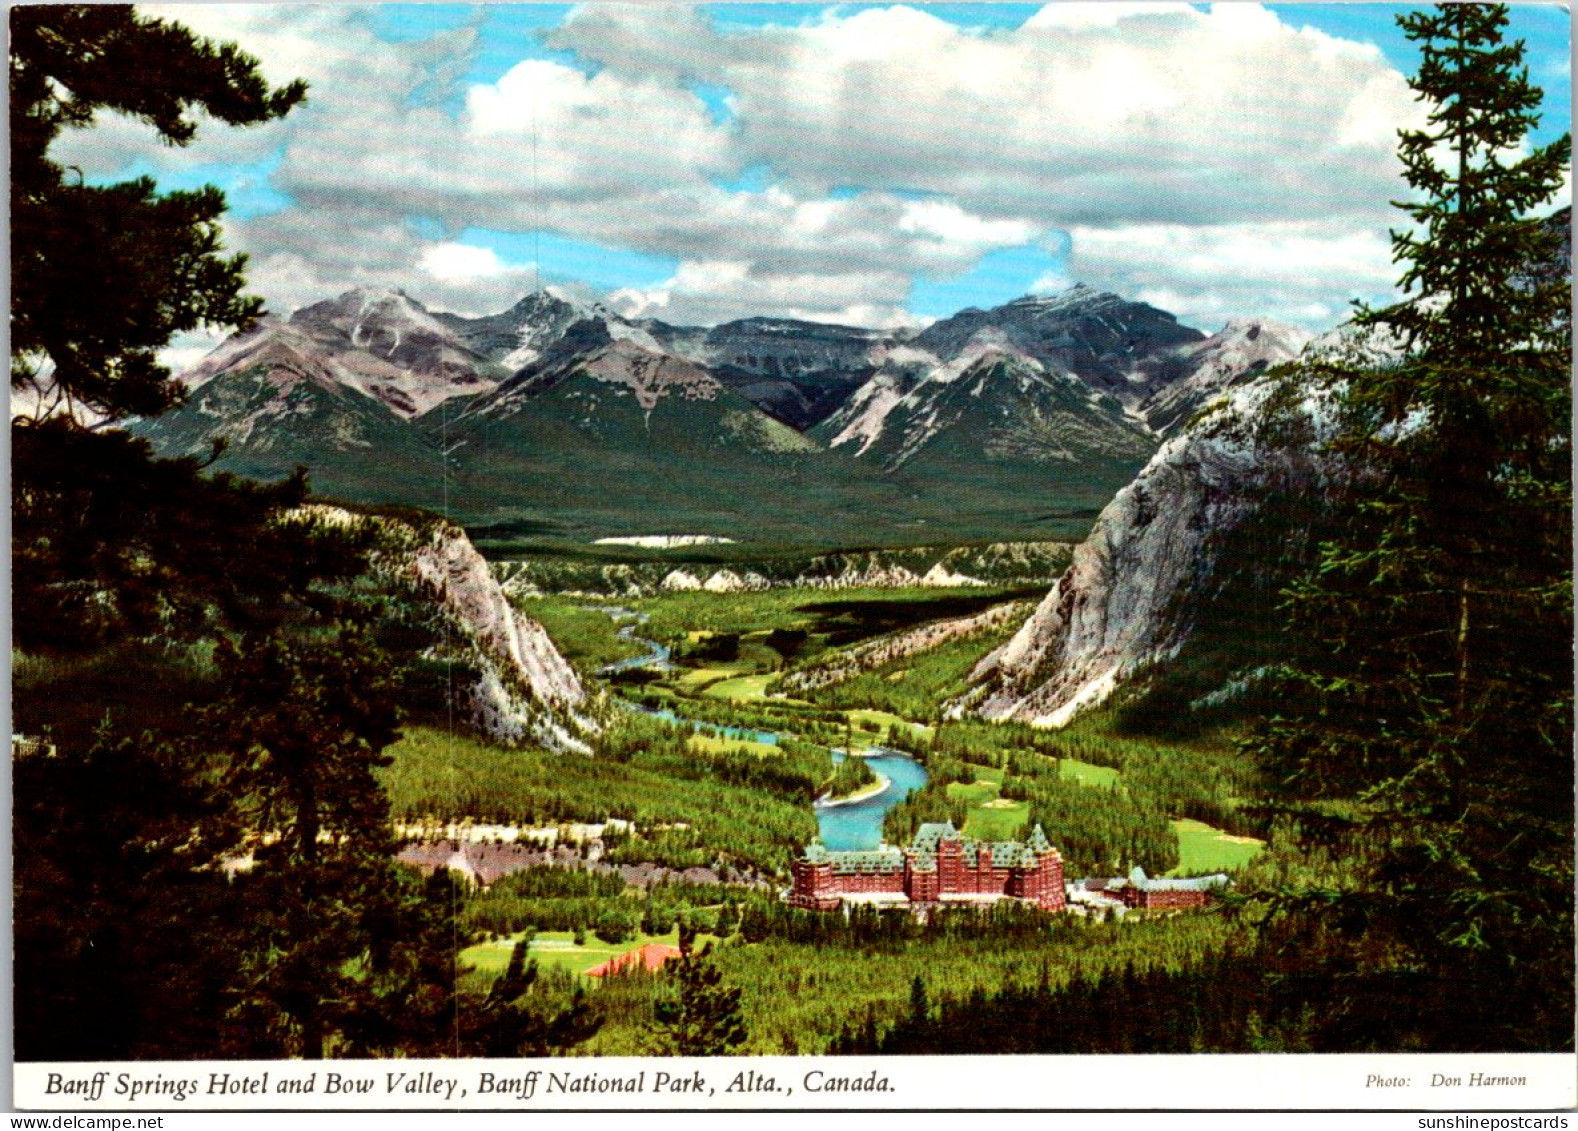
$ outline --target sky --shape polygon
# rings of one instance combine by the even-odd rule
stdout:
[[[1423,122],[1406,80],[1418,57],[1393,20],[1406,7],[1376,4],[1130,4],[1105,2],[1045,4],[393,5],[383,7],[180,5],[142,9],[250,51],[273,83],[306,78],[310,101],[281,121],[243,131],[207,123],[189,148],[161,146],[144,125],[111,115],[57,142],[56,157],[97,183],[151,174],[167,189],[213,182],[227,191],[226,247],[248,253],[251,286],[279,314],[357,286],[398,287],[431,308],[475,315],[500,311],[534,287],[549,285],[603,301],[623,314],[696,325],[766,314],[874,326],[918,326],[967,306],[987,307],[1081,282],[1158,306],[1209,332],[1235,316],[1271,317],[1319,331],[1340,322],[1354,299],[1385,300],[1397,277],[1387,230],[1402,223],[1396,130]],[[1570,17],[1562,6],[1514,5],[1512,34],[1525,40],[1531,76],[1547,93],[1533,145],[1570,129]]]

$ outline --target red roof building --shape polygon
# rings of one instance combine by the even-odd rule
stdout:
[[[585,972],[588,977],[602,977],[640,967],[649,972],[656,972],[668,959],[680,957],[681,952],[678,947],[666,944],[654,943],[621,954]]]
[[[834,910],[846,903],[858,902],[881,906],[992,902],[1003,898],[1024,901],[1054,912],[1066,909],[1062,858],[1037,824],[1027,842],[983,842],[962,835],[949,823],[923,824],[907,849],[884,845],[869,851],[829,851],[815,840],[792,865],[794,881],[788,903],[809,910]]]

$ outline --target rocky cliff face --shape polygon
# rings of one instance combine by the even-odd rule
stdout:
[[[332,507],[311,507],[314,517],[341,524],[376,527],[371,567],[385,581],[427,603],[446,629],[440,651],[477,676],[467,691],[473,724],[493,738],[511,745],[531,740],[561,751],[590,752],[584,739],[598,728],[588,714],[588,694],[571,665],[559,653],[542,626],[513,607],[486,562],[460,527],[436,518],[420,526],[387,516],[367,517]]]
[[[1317,451],[1323,416],[1319,402],[1298,400],[1278,378],[1266,376],[1235,389],[1190,428],[1166,444],[1132,482],[1104,509],[1089,537],[1076,549],[1070,566],[1016,636],[978,665],[973,693],[953,706],[993,719],[1061,727],[1080,711],[1103,702],[1119,685],[1177,653],[1191,633],[1190,590],[1214,569],[1222,535],[1238,526],[1256,506],[1257,491],[1270,474],[1314,477],[1320,473]]]

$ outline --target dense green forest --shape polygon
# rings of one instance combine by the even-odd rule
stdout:
[[[150,179],[95,186],[48,155],[60,132],[121,112],[179,146],[203,128],[269,123],[291,113],[307,93],[299,82],[272,89],[248,56],[122,6],[16,8],[12,16],[13,373],[50,374],[74,414],[13,420],[13,704],[13,818],[16,1055],[31,1060],[655,1054],[1489,1051],[1572,1049],[1573,929],[1570,283],[1530,269],[1556,258],[1554,229],[1530,216],[1563,179],[1571,144],[1518,150],[1540,104],[1498,7],[1461,4],[1401,20],[1424,59],[1412,87],[1436,113],[1401,139],[1411,228],[1395,236],[1404,299],[1357,315],[1358,329],[1388,328],[1410,347],[1396,364],[1301,363],[1272,375],[1288,404],[1318,392],[1332,404],[1334,468],[1318,486],[1272,483],[1193,609],[1196,636],[1174,659],[1059,731],[968,718],[958,706],[980,659],[1007,639],[1067,549],[1046,543],[889,550],[886,564],[950,563],[990,584],[836,590],[786,584],[809,569],[865,568],[872,557],[774,549],[755,564],[778,586],[749,592],[655,591],[671,562],[616,549],[498,568],[588,686],[585,743],[503,742],[454,708],[479,673],[436,614],[430,589],[380,573],[378,532],[306,514],[307,474],[264,485],[214,471],[211,459],[165,459],[115,425],[169,409],[183,395],[156,352],[195,324],[247,328],[262,308],[243,293],[243,259],[222,254],[218,190],[158,193]],[[982,910],[804,912],[783,902],[792,860],[819,832],[817,797],[858,793],[875,782],[861,752],[908,753],[927,781],[882,817],[888,843],[945,819],[980,840],[1016,839],[1038,823],[1062,853],[1067,879],[1230,869],[1227,896],[1188,913],[1048,912],[1006,901]],[[571,845],[569,852],[479,886],[398,862],[402,826]],[[916,628],[998,610],[993,625],[868,664],[859,649]],[[661,970],[590,978],[595,959],[670,939],[682,952]],[[669,662],[608,673],[651,643]],[[751,551],[733,546],[692,556],[744,568]],[[1296,528],[1301,535],[1281,557],[1248,553]],[[1245,632],[1253,609],[1281,616],[1273,631]]]

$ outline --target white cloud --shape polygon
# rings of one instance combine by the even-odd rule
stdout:
[[[1107,228],[1077,227],[1073,230],[1073,275],[1168,310],[1190,324],[1209,328],[1234,315],[1266,315],[1314,328],[1326,328],[1345,315],[1348,300],[1389,295],[1397,275],[1386,233],[1355,233],[1344,225],[1318,221],[1279,222],[1195,227],[1180,225],[1141,225]]]
[[[905,204],[898,221],[900,231],[985,250],[994,247],[1010,247],[1025,244],[1039,234],[1035,226],[1023,220],[987,220],[970,214],[951,201],[927,199]]]
[[[730,136],[715,126],[703,101],[688,90],[645,76],[627,77],[608,70],[590,78],[572,67],[544,60],[529,60],[516,65],[495,84],[473,86],[467,94],[463,144],[479,158],[491,147],[503,160],[492,163],[493,171],[509,164],[514,178],[530,173],[533,190],[568,196],[590,193],[629,193],[652,183],[693,183],[731,169]]]
[[[259,55],[271,80],[309,79],[311,101],[283,121],[253,132],[210,127],[188,152],[149,146],[144,128],[117,122],[72,142],[72,154],[107,171],[139,155],[162,167],[260,158],[284,149],[272,184],[297,202],[283,212],[227,226],[232,244],[253,254],[253,281],[280,308],[363,284],[405,286],[427,302],[475,311],[525,285],[524,272],[459,239],[465,228],[548,232],[679,262],[668,280],[619,292],[621,305],[704,322],[754,312],[899,321],[914,277],[957,278],[990,252],[1040,242],[1059,229],[1074,233],[1074,260],[1066,275],[1121,291],[1173,296],[1177,310],[1299,317],[1389,284],[1395,272],[1383,250],[1398,181],[1394,131],[1420,114],[1404,81],[1373,47],[1289,27],[1259,4],[1048,4],[1018,29],[964,30],[918,7],[831,9],[798,25],[718,31],[703,14],[667,5],[587,5],[574,9],[549,45],[577,51],[584,66],[525,58],[490,84],[457,85],[480,33],[474,25],[413,43],[382,43],[360,10],[340,7],[195,5],[156,10]],[[733,191],[717,186],[758,162],[772,171],[765,191]],[[694,83],[728,90],[731,120],[716,122]],[[418,236],[408,218],[436,220],[438,232]],[[1065,282],[1052,271],[1036,287]]]
[[[1039,296],[1054,295],[1067,290],[1078,281],[1065,270],[1054,270],[1043,273],[1032,282],[1028,290],[1030,294]]]
[[[1541,208],[1537,211],[1543,215],[1548,209],[1552,210],[1563,207],[1570,207],[1573,200],[1573,189],[1572,170],[1570,166],[1566,171],[1561,185],[1558,189],[1549,205]]]
[[[1182,6],[1136,13],[1050,6],[1015,32],[976,35],[919,10],[899,7],[828,16],[814,25],[712,37],[694,54],[700,77],[733,90],[742,150],[810,187],[851,184],[922,189],[942,194],[969,211],[1059,224],[1093,219],[1216,221],[1285,215],[1291,204],[1315,214],[1385,199],[1394,181],[1390,138],[1377,140],[1360,127],[1368,115],[1387,115],[1394,124],[1417,113],[1404,81],[1373,52],[1334,53],[1329,38],[1302,35],[1256,4],[1223,4],[1204,13]],[[556,40],[611,69],[643,74],[668,42],[608,34],[611,21],[594,8],[573,16]]]
[[[672,278],[650,289],[626,288],[609,297],[616,310],[631,317],[657,316],[673,322],[720,321],[769,313],[784,317],[868,327],[918,326],[921,322],[901,305],[910,285],[908,276],[897,271],[834,275],[820,273],[794,274],[779,270],[759,271],[745,260],[697,260],[682,262]]]
[[[1316,308],[1339,311],[1347,293],[1388,288],[1393,272],[1384,251],[1390,197],[1399,193],[1394,131],[1421,113],[1403,79],[1374,48],[1286,26],[1264,6],[1234,3],[1200,11],[1186,5],[1049,4],[1017,31],[975,35],[913,7],[867,9],[798,26],[722,35],[692,26],[681,72],[732,90],[740,152],[785,174],[790,191],[811,199],[836,184],[922,190],[935,195],[897,214],[898,233],[933,240],[968,259],[1056,227],[1078,231],[1076,278],[1154,288],[1160,279],[1203,312],[1233,297],[1270,304],[1239,311],[1308,319]],[[672,45],[650,10],[579,8],[555,39],[609,70],[641,75],[673,64]],[[850,268],[870,266],[852,229],[840,236]],[[807,233],[802,224],[781,222],[765,230],[790,245]],[[892,265],[914,270],[918,251],[888,249]]]
[[[167,347],[158,351],[158,361],[173,373],[179,375],[194,366],[223,342],[228,335],[222,331],[202,329],[175,334]]]
[[[431,246],[423,250],[420,257],[421,267],[436,279],[446,282],[462,282],[496,277],[510,270],[491,249],[459,243],[447,242]]]

